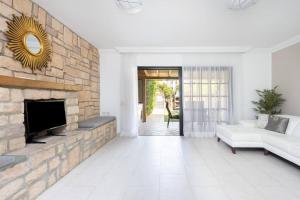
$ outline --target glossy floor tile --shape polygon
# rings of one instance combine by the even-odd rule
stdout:
[[[57,183],[40,196],[38,200],[147,200],[271,200],[292,200],[300,199],[300,168],[296,167],[288,162],[272,155],[264,156],[262,150],[238,150],[236,155],[232,154],[229,148],[223,142],[219,143],[214,139],[208,139],[161,136],[153,137],[117,138],[110,142],[88,159],[82,163]]]

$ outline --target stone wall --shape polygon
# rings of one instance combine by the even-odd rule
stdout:
[[[23,89],[3,88],[0,87],[0,155],[25,147],[25,128],[23,123],[24,121],[24,99],[51,99],[49,98],[58,99],[65,99],[65,104],[67,124],[65,130],[60,130],[61,132],[66,131],[70,131],[74,130],[78,128],[79,113],[78,100],[78,96],[77,92],[52,91],[50,90]]]
[[[27,155],[28,160],[13,167],[0,172],[0,200],[30,200],[35,199],[44,191],[55,183],[69,172],[81,162],[93,154],[106,143],[116,136],[116,122],[113,121],[102,126],[92,130],[79,130],[71,132],[65,137],[51,137],[46,145],[38,144],[30,144],[24,149],[13,153],[13,155]]]
[[[82,120],[99,115],[99,56],[98,49],[79,36],[44,10],[30,0],[0,0],[0,75],[37,80],[41,80],[59,83],[74,84],[78,84],[82,86],[82,91],[79,92],[79,119]],[[13,59],[11,51],[6,46],[7,40],[4,33],[7,29],[6,20],[12,20],[12,14],[19,15],[23,12],[25,15],[34,17],[45,29],[48,33],[51,46],[53,51],[52,60],[48,68],[41,71],[37,71],[33,73],[28,69],[22,68],[21,63]],[[4,96],[7,92],[5,89],[0,92],[0,97]],[[0,119],[4,116],[0,115]],[[2,105],[0,105],[0,111]]]

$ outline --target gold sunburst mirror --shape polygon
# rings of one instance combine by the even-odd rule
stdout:
[[[15,59],[21,62],[24,67],[29,67],[33,71],[38,70],[42,70],[43,68],[47,68],[48,64],[51,60],[51,50],[46,31],[43,29],[42,25],[35,20],[31,17],[28,17],[22,14],[22,15],[18,17],[14,15],[12,21],[7,22],[8,26],[8,30],[6,34],[8,41],[7,47],[13,51]]]

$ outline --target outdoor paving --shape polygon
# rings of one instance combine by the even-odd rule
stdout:
[[[143,123],[144,122],[140,122],[139,129],[139,135],[142,136],[176,136],[180,135],[179,130],[179,122],[170,122],[169,128],[167,128],[167,122],[164,122],[164,104],[161,102],[157,102],[157,104],[153,111],[151,115],[147,117],[147,122]]]

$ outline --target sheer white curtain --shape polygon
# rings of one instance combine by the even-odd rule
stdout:
[[[233,111],[232,92],[232,67],[184,67],[183,72],[183,83],[184,85],[183,90],[184,104],[183,108],[184,112],[184,132],[185,136],[200,137],[213,137],[215,134],[215,129],[217,124],[226,123],[231,123]]]
[[[138,123],[139,119],[138,108],[138,78],[137,71],[136,56],[131,54],[124,54],[122,59],[121,80],[121,132],[121,136],[134,137],[138,136]]]

